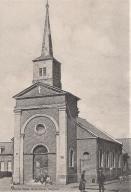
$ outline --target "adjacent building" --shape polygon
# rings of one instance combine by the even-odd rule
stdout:
[[[13,167],[13,142],[0,142],[0,178],[7,176],[7,177],[12,175]]]
[[[122,160],[123,158],[122,163],[122,171],[123,175],[131,174],[131,138],[120,138],[117,140],[121,142],[123,146],[122,153]]]

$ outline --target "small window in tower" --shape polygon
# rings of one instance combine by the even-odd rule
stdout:
[[[46,67],[44,67],[43,70],[43,76],[46,76]]]
[[[39,76],[42,76],[42,68],[39,68]]]

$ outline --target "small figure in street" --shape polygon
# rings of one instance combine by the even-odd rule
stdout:
[[[85,186],[86,182],[85,177],[85,171],[83,171],[81,175],[81,177],[79,187],[80,192],[85,192]]]
[[[99,192],[104,192],[104,185],[105,177],[103,173],[102,169],[100,169],[98,174],[98,178],[99,188]]]

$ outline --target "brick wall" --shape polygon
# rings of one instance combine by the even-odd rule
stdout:
[[[98,140],[98,151],[102,150],[103,156],[103,165],[102,167],[107,180],[114,179],[118,177],[121,173],[121,168],[122,164],[121,163],[123,162],[119,162],[118,157],[119,155],[121,158],[122,152],[122,146],[119,144],[115,142],[111,142],[107,140],[99,139]],[[109,164],[108,167],[106,161],[107,155],[107,151],[109,154]],[[98,168],[100,168],[100,158],[98,154],[98,166],[99,164]],[[112,160],[112,155],[114,152],[114,166]]]
[[[44,114],[49,116],[55,119],[58,124],[58,119],[59,117],[58,112],[58,108],[57,107],[53,107],[51,108],[42,109],[38,109],[24,110],[22,111],[21,124],[21,126],[24,125],[24,124],[28,119],[34,115],[39,114]]]
[[[46,83],[52,85],[53,85],[53,76],[52,78],[53,71],[52,71],[53,69],[52,64],[53,66],[53,61],[51,60],[43,60],[45,61],[41,61],[35,62],[33,64],[33,81],[36,82],[37,80],[41,80],[41,82]],[[39,73],[39,68],[44,68],[42,67],[46,67],[47,75],[44,79],[42,75],[40,78]]]
[[[55,104],[64,104],[65,102],[65,96],[61,95],[62,96],[55,96],[43,97],[45,98],[41,97],[36,99],[36,98],[21,99],[16,101],[16,107],[19,108],[34,106],[50,105]]]
[[[76,136],[77,138],[76,125],[74,122],[72,118],[68,117],[68,123],[67,121],[68,126],[67,133],[68,137],[67,138],[67,170],[68,178],[68,182],[76,182],[77,180],[77,143]],[[71,159],[70,154],[71,150],[73,150],[74,154],[74,165],[72,168],[70,165],[70,157]]]
[[[86,140],[78,140],[77,142],[77,146],[78,150],[77,151],[77,171],[78,179],[79,181],[82,171],[84,170],[87,172],[85,173],[87,182],[92,182],[97,181],[97,153],[96,155],[97,150],[96,139],[88,139]],[[89,154],[86,159],[84,155],[85,152],[88,152]]]
[[[77,134],[76,119],[78,115],[77,100],[74,96],[69,95],[65,98],[67,99],[66,105],[67,104],[67,135],[67,173],[68,177],[67,181],[68,183],[72,182],[76,182],[77,180]],[[73,162],[74,160],[73,165],[74,163],[73,167],[71,167],[70,162],[70,155],[72,149],[74,153]]]
[[[85,173],[87,182],[91,183],[93,182],[97,182],[97,139],[91,135],[88,131],[82,128],[78,127],[77,128],[77,171],[78,181],[80,180],[81,174],[84,169],[87,172]],[[88,155],[84,155],[85,152],[89,154]]]
[[[54,80],[53,85],[56,87],[61,88],[61,63],[57,62],[59,61],[53,60],[53,82]]]
[[[32,181],[33,177],[33,155],[26,155],[28,154],[24,155],[24,183],[28,183]]]
[[[35,117],[37,118],[33,118],[27,125],[25,129],[24,144],[24,174],[25,180],[26,182],[31,180],[32,178],[33,180],[33,148],[38,145],[42,145],[47,146],[48,150],[49,150],[48,161],[48,172],[53,179],[55,179],[56,161],[56,138],[55,133],[56,135],[56,129],[52,121],[49,119],[45,117]],[[46,129],[45,133],[42,135],[38,135],[38,134],[35,129],[35,128],[38,123],[43,124],[45,125]],[[52,154],[54,155],[51,155]]]

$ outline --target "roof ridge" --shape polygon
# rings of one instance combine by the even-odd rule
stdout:
[[[86,130],[91,134],[96,137],[98,137],[98,136],[89,130],[81,123],[79,123],[77,122],[78,125]]]
[[[125,137],[127,138],[117,138],[117,140],[124,140],[122,139],[126,140],[124,139],[128,140],[131,139],[130,137]]]
[[[37,83],[33,84],[21,91],[17,94],[16,94],[12,97],[15,98],[22,94],[23,93],[33,88],[36,84]]]
[[[98,128],[89,122],[87,120],[80,117],[77,118],[79,118],[86,121],[88,124],[92,126],[99,131],[105,134],[105,135],[113,140],[118,143],[122,145],[122,143],[109,134],[103,130],[99,128]],[[98,136],[97,135],[97,137],[98,137]]]

